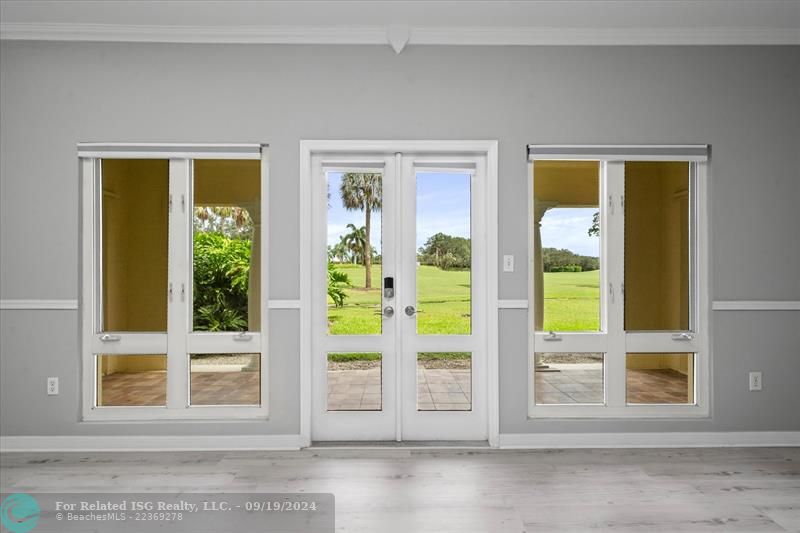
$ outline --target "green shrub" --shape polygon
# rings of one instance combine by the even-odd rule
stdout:
[[[328,281],[327,285],[327,293],[333,302],[335,307],[342,307],[347,296],[343,288],[351,287],[351,283],[348,274],[335,268],[334,264],[329,262],[327,266]]]
[[[204,331],[240,331],[248,328],[248,293],[251,249],[249,240],[229,238],[219,233],[205,232],[194,232],[194,282],[193,287],[194,329]]]

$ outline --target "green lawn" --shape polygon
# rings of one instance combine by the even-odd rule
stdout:
[[[544,297],[544,331],[599,331],[599,270],[583,272],[544,273],[545,292]]]
[[[419,334],[470,334],[470,273],[466,271],[443,271],[434,266],[419,266],[418,285],[418,316],[417,323]],[[368,291],[364,289],[365,269],[359,265],[337,265],[337,269],[347,273],[354,287],[345,291],[348,295],[343,308],[335,308],[329,299],[328,317],[331,334],[379,334],[381,330],[381,317],[377,314],[380,310],[381,265],[374,265],[372,269],[373,288]]]
[[[418,274],[418,316],[417,325],[419,334],[470,334],[470,273],[466,271],[444,271],[432,266],[420,266]],[[590,331],[599,329],[599,271],[576,273],[545,273],[545,298],[544,329],[560,331]],[[368,291],[363,290],[365,271],[362,265],[338,265],[337,268],[347,273],[354,287],[346,291],[348,296],[344,307],[336,309],[329,300],[328,320],[331,334],[380,334],[381,317],[376,314],[380,309],[381,265],[374,265],[372,271],[374,288]]]

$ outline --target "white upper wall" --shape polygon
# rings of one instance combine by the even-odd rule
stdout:
[[[0,5],[0,31],[4,39],[182,42],[255,42],[379,44],[388,42],[387,28],[401,28],[400,35],[413,44],[800,44],[800,0],[686,0],[618,1],[601,0],[551,1],[449,1],[433,0],[424,2],[278,1],[273,2],[168,0],[161,2],[121,1],[78,1],[4,0]]]

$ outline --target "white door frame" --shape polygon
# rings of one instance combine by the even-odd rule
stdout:
[[[486,169],[484,198],[485,220],[484,249],[487,257],[485,274],[486,290],[485,310],[486,314],[486,366],[485,370],[486,388],[486,431],[490,445],[498,445],[499,421],[498,369],[498,332],[497,309],[498,276],[497,193],[497,141],[374,141],[305,140],[300,142],[300,269],[301,333],[300,376],[301,446],[309,446],[311,442],[312,392],[312,280],[312,196],[312,156],[318,154],[383,155],[389,153],[412,153],[418,156],[443,155],[451,156],[460,154],[485,157]]]

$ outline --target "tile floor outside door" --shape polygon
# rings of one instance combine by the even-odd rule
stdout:
[[[461,368],[422,368],[418,368],[417,401],[419,410],[471,410],[471,370]],[[259,372],[192,372],[192,403],[196,405],[258,405],[260,394]],[[379,366],[370,369],[328,370],[328,410],[380,410],[382,405],[381,384],[381,370]],[[572,369],[561,372],[536,372],[536,403],[601,403],[603,399],[603,381],[602,372],[585,369]],[[149,406],[166,405],[166,372],[118,373],[102,376],[104,405],[142,405]],[[687,376],[668,370],[628,370],[628,400],[633,403],[685,403],[687,399]]]
[[[417,374],[417,404],[419,410],[471,410],[471,370],[464,369],[419,368]],[[377,366],[366,369],[328,370],[328,410],[381,410],[381,368]]]

